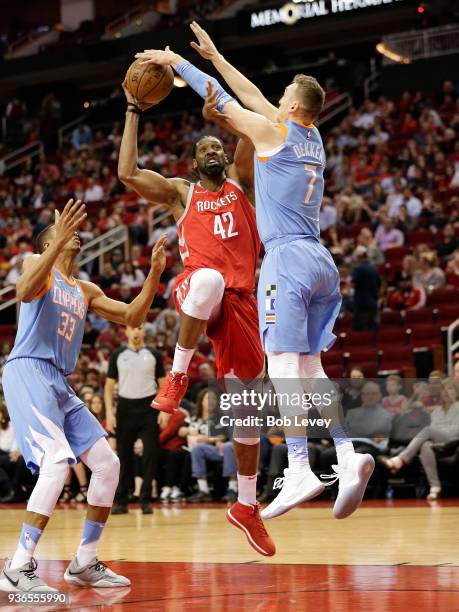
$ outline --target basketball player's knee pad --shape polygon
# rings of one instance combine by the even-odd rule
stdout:
[[[192,276],[190,282],[190,289],[182,305],[182,311],[186,314],[197,319],[205,321],[209,320],[213,310],[222,300],[225,287],[224,279],[221,273],[216,270],[209,268],[203,268],[196,271]]]
[[[300,378],[300,354],[292,352],[267,352],[268,362],[268,374],[271,379]]]
[[[89,505],[101,507],[111,507],[112,505],[119,480],[120,464],[118,457],[111,448],[105,438],[100,438],[90,449],[81,455],[81,459],[90,469],[92,473],[88,489],[87,499]]]
[[[40,467],[39,477],[30,497],[27,506],[28,511],[50,517],[58,500],[63,488],[68,474],[69,468],[68,460],[64,459],[58,462],[53,463],[45,456]]]

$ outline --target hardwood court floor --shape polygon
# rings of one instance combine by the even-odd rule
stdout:
[[[111,517],[100,546],[100,558],[131,578],[133,585],[127,589],[78,589],[66,586],[62,579],[67,561],[73,554],[80,538],[83,507],[58,509],[51,520],[38,548],[40,574],[53,585],[70,594],[70,604],[59,609],[88,610],[107,609],[120,610],[163,610],[169,612],[194,610],[313,611],[405,612],[419,608],[424,611],[459,612],[459,500],[445,500],[434,504],[423,502],[367,502],[350,518],[339,522],[331,517],[331,504],[326,502],[310,503],[266,524],[277,545],[277,555],[269,559],[257,555],[246,543],[244,536],[225,520],[223,505],[156,507],[154,516],[142,516],[139,509],[131,509],[129,515]],[[23,509],[4,506],[0,511],[0,557],[8,556],[15,547],[22,518]],[[8,605],[3,597],[0,601],[1,612],[25,609]]]

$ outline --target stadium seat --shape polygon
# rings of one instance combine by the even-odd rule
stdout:
[[[445,325],[449,324],[453,322],[459,318],[459,301],[457,301],[455,305],[443,305],[439,308],[438,313],[438,320],[441,325]]]
[[[411,252],[411,248],[408,246],[401,246],[399,247],[394,247],[389,249],[385,251],[385,258],[388,263],[400,263],[404,256]]]
[[[328,377],[333,379],[334,378],[342,378],[344,375],[343,366],[341,365],[331,365],[324,367],[324,369]]]
[[[404,368],[413,366],[413,355],[411,347],[397,346],[391,348],[389,347],[385,348],[382,352],[380,365],[379,369],[379,373],[386,372],[398,372],[403,371]]]
[[[335,350],[331,349],[333,350],[322,352],[321,357],[323,367],[337,365],[343,365],[344,352],[340,350]]]
[[[349,331],[352,323],[352,314],[348,313],[344,313],[340,314],[337,320],[335,325],[338,332],[345,332]]]
[[[405,329],[400,327],[381,327],[378,333],[377,338],[377,344],[378,348],[384,348],[387,346],[404,346],[408,345],[410,340],[409,335]]]
[[[413,246],[420,244],[425,244],[432,245],[436,240],[436,236],[429,230],[416,230],[408,233],[408,245]]]
[[[375,348],[353,348],[351,352],[345,354],[347,362],[347,369],[349,373],[352,368],[357,366],[361,367],[370,365],[374,366],[377,370],[379,364],[380,358],[380,351]]]
[[[410,327],[416,323],[431,323],[435,321],[435,317],[439,312],[426,307],[413,310],[407,310],[405,313],[405,326]]]
[[[433,291],[430,297],[430,304],[433,306],[437,306],[447,304],[455,304],[459,303],[459,291],[454,288],[449,288],[445,289],[438,289]]]
[[[418,348],[425,347],[430,348],[436,345],[440,345],[442,340],[441,335],[441,331],[438,324],[426,323],[416,323],[411,328],[411,346],[414,348]]]
[[[392,325],[390,326],[400,326],[404,323],[401,311],[391,311],[383,311],[380,316],[380,323],[381,327]]]
[[[352,347],[363,347],[368,348],[374,346],[374,332],[370,331],[351,331],[340,334],[343,349],[348,350]]]

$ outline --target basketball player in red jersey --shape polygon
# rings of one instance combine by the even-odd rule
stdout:
[[[172,368],[153,405],[156,409],[170,413],[177,409],[186,391],[188,380],[186,373],[199,338],[205,329],[214,346],[218,379],[254,380],[261,377],[264,370],[264,355],[259,338],[257,308],[254,292],[254,278],[260,246],[254,208],[253,147],[247,140],[239,139],[233,163],[229,166],[222,143],[214,136],[203,136],[193,145],[193,168],[200,178],[196,184],[181,178],[167,179],[155,172],[138,168],[137,135],[139,114],[145,108],[125,89],[128,106],[119,159],[118,172],[121,181],[148,201],[169,206],[179,229],[179,248],[185,270],[177,278],[174,289],[174,299],[181,316],[179,336]],[[256,480],[259,452],[259,434],[255,432],[234,428],[233,446],[238,466],[238,500],[227,512],[227,519],[244,532],[251,546],[262,555],[273,556],[276,547],[262,524],[256,499]],[[217,101],[210,87],[205,109],[213,116]]]

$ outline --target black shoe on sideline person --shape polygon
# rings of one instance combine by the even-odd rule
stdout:
[[[140,504],[142,512],[143,515],[153,514],[153,510],[152,505],[150,502],[144,502]]]
[[[198,492],[187,498],[187,502],[193,503],[197,503],[212,502],[213,500],[212,496],[208,493],[202,492],[203,491],[198,491]]]
[[[127,505],[116,504],[112,509],[110,514],[115,515],[128,514],[128,509]]]

